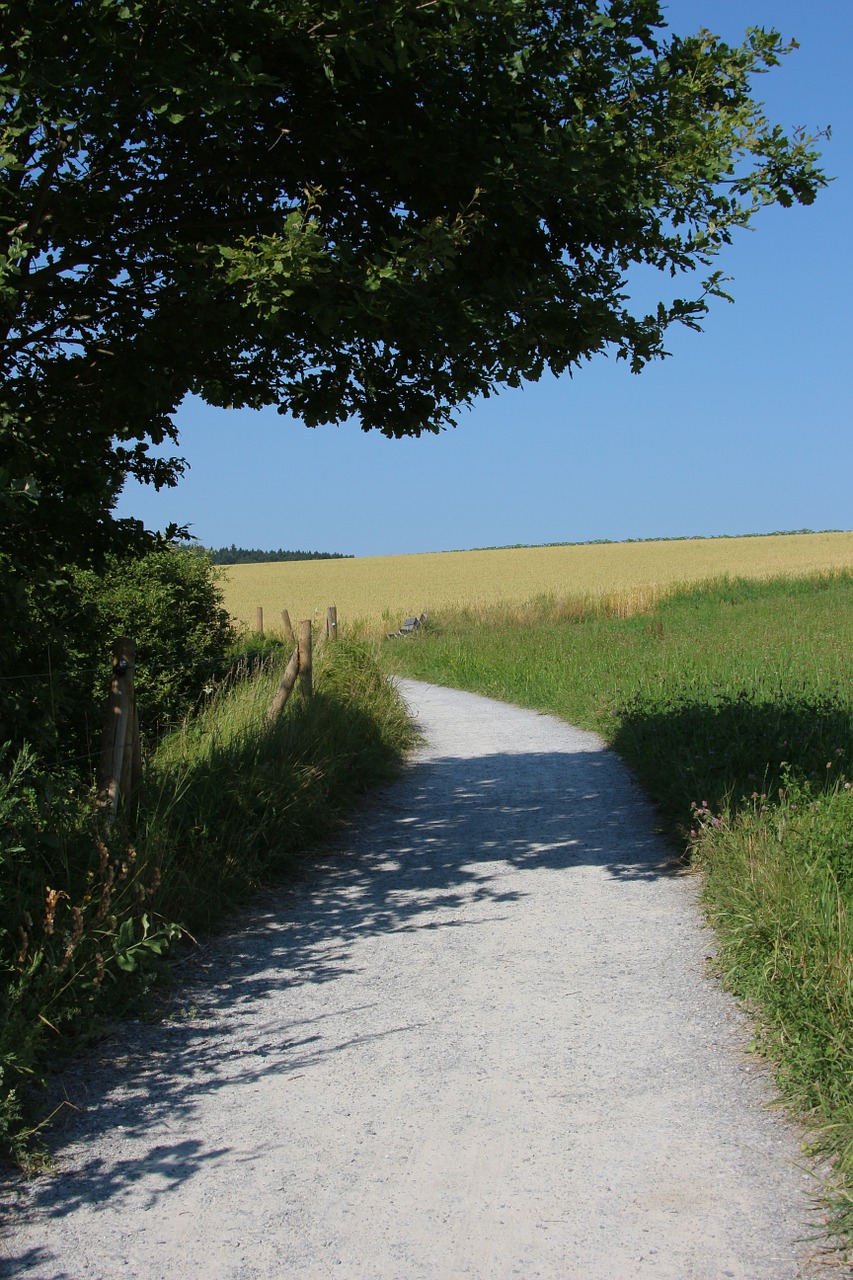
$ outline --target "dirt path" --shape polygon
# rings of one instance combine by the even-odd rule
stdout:
[[[165,1024],[134,1023],[64,1082],[71,1099],[85,1108],[58,1141],[59,1174],[38,1181],[16,1210],[18,1223],[4,1244],[4,1274],[51,1280],[226,1280],[544,1277],[550,1280],[795,1280],[810,1249],[802,1241],[818,1223],[794,1128],[767,1108],[768,1081],[744,1056],[745,1029],[734,1007],[703,972],[712,941],[694,908],[695,881],[673,872],[642,795],[598,739],[547,717],[461,693],[402,682],[426,739],[406,773],[308,875],[207,950],[206,968]]]

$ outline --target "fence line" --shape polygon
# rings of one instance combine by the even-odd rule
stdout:
[[[74,668],[64,667],[56,667],[42,672],[26,673],[14,675],[0,675],[0,684],[16,681],[42,680],[50,682],[66,675],[75,678],[87,675],[95,676],[103,672],[103,665],[93,667]],[[326,611],[325,636],[333,639],[337,637],[337,607],[331,604]],[[287,609],[282,609],[280,615],[285,636],[295,645],[298,641]],[[187,665],[186,661],[177,661],[173,663],[158,663],[155,669],[159,671],[182,669]],[[265,635],[264,612],[263,606],[256,606],[256,620],[260,625],[255,629],[258,634]],[[206,664],[208,670],[213,671],[220,667],[228,665],[230,659],[220,659]],[[259,650],[248,652],[238,657],[254,657],[263,652]]]
[[[136,702],[135,676],[136,670],[136,643],[124,636],[114,644],[110,686],[105,710],[97,788],[98,806],[108,827],[116,820],[120,806],[133,814],[137,809],[141,798],[142,770],[141,740]],[[280,714],[297,683],[301,697],[306,701],[311,698],[313,690],[313,636],[311,619],[299,621],[296,645],[267,714],[267,723],[272,724]],[[327,611],[326,634],[331,640],[337,636],[337,615],[334,606]]]
[[[23,674],[11,676],[0,676],[0,683],[16,681],[38,680],[50,683],[59,677],[66,676],[76,677],[86,675],[94,676],[103,673],[103,664],[90,668],[54,668],[50,671]],[[262,657],[265,651],[258,649],[205,663],[206,670],[213,671],[228,666],[246,658]],[[186,660],[167,663],[159,662],[154,669],[157,672],[183,669],[188,665]]]
[[[39,673],[29,673],[11,676],[0,676],[0,683],[4,683],[21,680],[44,680],[51,681],[59,675],[95,675],[102,671],[102,666],[91,668],[54,668],[48,671]]]
[[[114,822],[120,809],[135,813],[141,797],[142,775],[142,743],[136,697],[137,645],[131,637],[121,637],[114,643],[108,695],[104,709],[100,747],[56,762],[63,766],[97,759],[97,806],[107,826]],[[311,699],[313,688],[313,635],[311,619],[300,620],[296,633],[287,610],[280,613],[284,632],[294,644],[294,650],[267,714],[267,722],[272,723],[282,711],[295,686],[303,699]],[[43,672],[0,677],[0,682],[36,680],[53,682],[62,675],[83,676],[96,675],[103,667],[74,669],[56,668]],[[263,658],[263,650],[241,655],[205,664],[210,671],[222,670],[225,676],[236,673],[241,659]],[[330,640],[338,639],[336,606],[328,606],[325,624],[325,637]],[[185,668],[187,662],[157,663],[156,671]],[[263,634],[263,609],[258,607],[259,634]]]

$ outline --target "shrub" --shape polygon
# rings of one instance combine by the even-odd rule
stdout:
[[[27,589],[0,556],[0,601],[14,604],[15,628],[0,636],[0,743],[8,742],[19,748],[28,741],[47,759],[68,761],[89,753],[99,732],[113,640],[124,635],[136,640],[138,652],[137,691],[143,729],[152,734],[181,719],[225,669],[238,633],[222,604],[217,571],[207,559],[168,544],[158,544],[145,554],[108,557],[100,571],[75,567],[58,569],[53,581]]]
[[[113,640],[125,634],[137,642],[137,700],[144,729],[151,733],[181,720],[224,672],[238,633],[221,601],[217,571],[208,560],[185,549],[166,544],[141,558],[124,561],[114,558],[108,561],[103,577],[87,570],[75,572],[79,631],[88,633],[88,649],[107,669]]]

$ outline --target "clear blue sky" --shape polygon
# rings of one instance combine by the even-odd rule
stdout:
[[[164,495],[130,486],[120,498],[118,514],[140,516],[151,528],[185,522],[204,544],[323,550],[372,555],[525,543],[751,533],[803,528],[853,528],[853,148],[849,61],[853,40],[853,0],[671,0],[667,13],[672,29],[686,35],[704,26],[733,41],[750,25],[776,28],[802,45],[757,86],[772,118],[787,127],[832,125],[832,139],[824,148],[825,167],[836,179],[812,207],[765,211],[753,232],[742,233],[719,264],[733,280],[734,305],[715,303],[702,334],[673,330],[668,346],[673,356],[636,376],[612,359],[598,359],[569,378],[547,379],[516,392],[507,390],[462,412],[457,430],[416,440],[391,441],[361,432],[355,424],[311,431],[270,411],[220,411],[190,401],[179,412],[180,450],[191,467],[178,489]]]

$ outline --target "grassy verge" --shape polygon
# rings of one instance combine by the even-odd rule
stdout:
[[[401,704],[376,663],[373,646],[344,639],[321,648],[315,661],[314,696],[304,705],[295,693],[277,722],[269,726],[265,717],[282,672],[268,669],[224,695],[162,744],[152,760],[149,783],[152,804],[145,826],[145,842],[162,869],[161,909],[194,930],[216,922],[234,899],[254,890],[291,857],[330,832],[361,794],[393,773],[412,735]]]
[[[814,1117],[837,1166],[836,1222],[848,1239],[853,1230],[853,802],[849,780],[853,775],[853,575],[755,582],[722,580],[686,588],[635,612],[617,598],[599,602],[541,600],[525,608],[443,614],[418,636],[386,645],[386,661],[398,671],[545,710],[601,733],[625,759],[653,797],[670,834],[704,871],[705,906],[718,931],[720,969],[729,988],[750,1003],[758,1023],[757,1044],[773,1057],[784,1095]]]
[[[235,903],[285,873],[289,860],[328,833],[365,790],[391,775],[412,735],[406,716],[370,647],[343,639],[315,653],[315,696],[305,705],[295,696],[273,725],[265,717],[280,676],[280,662],[258,661],[250,676],[232,681],[156,748],[148,760],[144,802],[133,828],[118,823],[108,834],[93,822],[90,792],[78,780],[39,777],[37,759],[25,750],[0,783],[0,1143],[17,1158],[25,1161],[37,1121],[39,1076],[50,1059],[81,1044],[101,1019],[123,1012],[145,992],[158,973],[161,955],[187,930],[194,934],[225,919]]]

